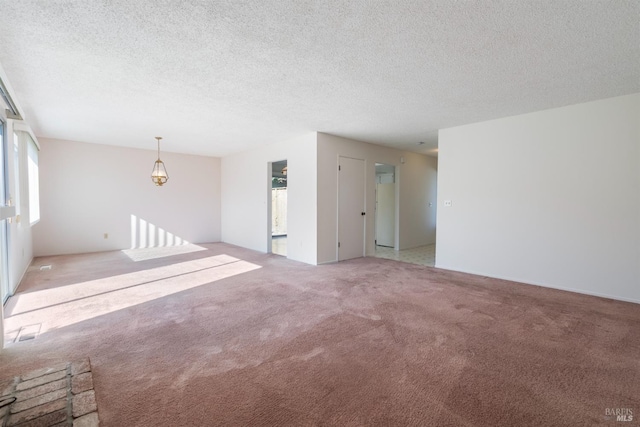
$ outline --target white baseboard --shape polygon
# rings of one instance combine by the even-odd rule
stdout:
[[[636,299],[601,293],[567,287],[557,286],[544,283],[529,281],[524,281],[520,279],[511,277],[501,276],[475,271],[464,270],[438,265],[436,260],[435,268],[480,276],[493,278],[503,280],[520,283],[565,291],[587,295],[621,301],[640,304],[640,300]]]

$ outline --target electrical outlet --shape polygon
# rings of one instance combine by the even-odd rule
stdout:
[[[450,200],[445,200],[444,202],[444,206],[447,207],[451,207],[452,205],[452,201]]]

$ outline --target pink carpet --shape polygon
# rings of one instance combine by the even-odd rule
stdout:
[[[40,334],[37,339],[9,344],[0,355],[1,378],[10,377],[34,369],[84,357],[91,358],[95,393],[102,426],[214,426],[329,425],[352,426],[549,426],[634,425],[640,415],[640,309],[638,305],[380,259],[366,258],[316,267],[223,244],[209,244],[206,250],[134,262],[122,252],[41,258],[36,260],[16,294],[5,307],[6,322],[13,327],[38,324]],[[631,409],[633,422],[621,423],[611,418],[611,409]],[[37,266],[51,264],[51,270],[40,271]]]

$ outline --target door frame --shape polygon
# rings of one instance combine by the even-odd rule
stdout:
[[[266,228],[266,253],[272,253],[272,202],[271,204],[272,196],[272,164],[275,162],[269,161],[267,164],[267,172],[266,205],[267,209]]]
[[[399,205],[398,166],[394,164],[381,162],[374,162],[374,194],[375,198],[374,203],[374,225],[373,229],[374,243],[374,250],[377,245],[377,238],[378,240],[377,232],[378,204],[377,174],[375,171],[375,165],[380,164],[393,167],[394,203],[393,201],[394,217],[393,224],[394,234],[393,249],[397,251],[399,246]]]
[[[272,181],[273,175],[273,163],[283,162],[283,161],[287,162],[287,173],[288,171],[288,159],[284,159],[276,160],[267,162],[267,195],[266,199],[267,211],[267,234],[266,238],[267,244],[267,248],[266,253],[273,253],[273,249],[272,246],[273,242],[272,235],[272,222],[273,218],[272,205],[272,195],[273,185]],[[287,225],[287,239],[288,237],[288,223]],[[287,214],[288,212],[288,199],[287,201]],[[288,250],[285,257],[289,258],[288,257]],[[288,172],[287,175],[288,178]],[[288,183],[287,186],[288,189]]]

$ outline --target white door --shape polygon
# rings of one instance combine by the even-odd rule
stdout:
[[[339,157],[338,196],[338,261],[364,256],[365,240],[365,160]]]
[[[382,246],[391,247],[395,247],[395,183],[390,183],[386,184],[377,184],[376,189],[376,244]]]

